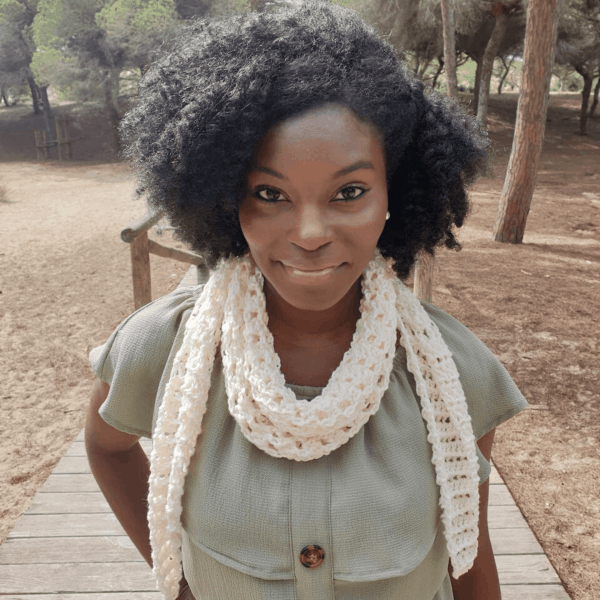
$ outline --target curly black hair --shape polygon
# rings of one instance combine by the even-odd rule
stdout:
[[[169,52],[157,59],[140,82],[138,103],[123,119],[120,130],[126,145],[125,156],[131,160],[139,178],[138,193],[146,195],[149,206],[164,211],[175,228],[177,237],[204,256],[210,268],[220,259],[244,254],[248,247],[238,220],[238,208],[255,148],[267,130],[276,123],[329,102],[342,103],[362,119],[375,124],[384,135],[390,217],[377,244],[383,256],[393,258],[394,269],[400,278],[407,278],[420,250],[432,253],[437,245],[460,249],[452,229],[462,225],[469,208],[466,187],[486,168],[489,140],[474,120],[447,98],[429,91],[402,62],[400,54],[354,11],[324,2],[308,1],[298,7],[234,16],[217,20],[201,19],[183,28]]]

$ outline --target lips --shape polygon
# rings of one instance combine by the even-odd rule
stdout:
[[[319,267],[313,266],[292,265],[290,264],[282,263],[286,267],[293,270],[300,271],[306,273],[315,273],[323,271],[329,269],[333,269],[338,268],[339,264],[328,265]]]
[[[338,264],[323,266],[319,268],[312,266],[310,268],[290,265],[283,263],[281,263],[288,274],[293,277],[314,280],[326,277],[326,276],[335,272],[341,265]]]

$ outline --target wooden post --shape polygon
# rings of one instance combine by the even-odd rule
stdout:
[[[203,284],[207,282],[210,276],[210,272],[207,266],[205,265],[198,265],[197,268],[197,283],[198,285]]]
[[[47,159],[48,157],[47,135],[47,134],[46,130],[42,130],[42,139],[43,155],[44,159]]]
[[[67,159],[72,160],[71,140],[68,135],[68,122],[66,116],[64,116],[62,124],[63,124],[63,136],[66,141],[67,153]]]
[[[413,290],[414,295],[420,300],[428,302],[432,302],[433,280],[435,261],[434,257],[427,252],[422,251],[419,255],[415,268]]]
[[[134,306],[136,310],[152,301],[151,294],[151,278],[150,263],[148,245],[148,235],[146,230],[130,242],[131,255],[132,273],[134,296]]]
[[[62,147],[63,141],[61,124],[62,126],[60,115],[55,115],[55,121],[56,137],[59,161],[63,161],[62,154]]]
[[[36,147],[37,159],[40,160],[42,159],[42,144],[43,144],[41,132],[38,130],[34,131]]]

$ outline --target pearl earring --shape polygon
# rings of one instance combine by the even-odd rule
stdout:
[[[390,216],[391,216],[389,210],[388,212],[387,210],[385,219],[388,220],[389,220]]]

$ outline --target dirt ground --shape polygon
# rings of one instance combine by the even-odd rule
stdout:
[[[493,243],[490,233],[509,155],[517,100],[513,93],[490,98],[490,132],[498,152],[495,176],[479,182],[473,190],[474,211],[460,235],[462,252],[439,251],[433,301],[472,329],[501,359],[533,407],[498,428],[492,457],[573,600],[597,600],[600,583],[600,400],[599,392],[600,280],[600,121],[590,121],[586,138],[576,134],[580,95],[552,95],[543,157],[523,245]],[[143,204],[131,200],[132,176],[110,148],[109,134],[98,112],[78,105],[59,108],[76,116],[74,126],[86,139],[73,146],[75,162],[36,162],[27,108],[0,109],[0,183],[7,191],[0,204],[0,456],[0,544],[83,425],[92,376],[87,360],[88,350],[104,341],[113,329],[133,308],[128,246],[119,240],[119,230],[132,218],[144,212]],[[153,296],[172,291],[186,269],[184,265],[153,257]]]

